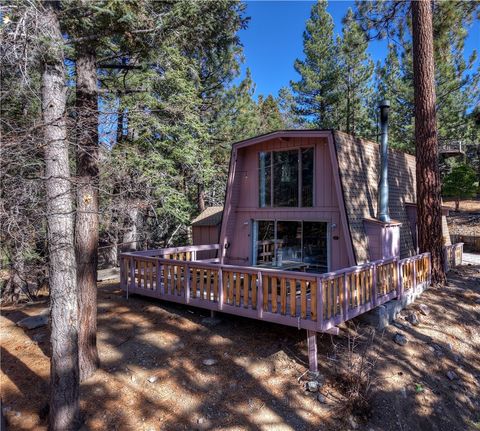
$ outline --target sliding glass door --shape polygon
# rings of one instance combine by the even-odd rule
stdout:
[[[309,272],[321,273],[328,272],[328,226],[326,222],[287,221],[266,220],[259,220],[254,222],[253,248],[254,252],[253,264],[258,265],[263,265],[281,268],[288,267],[305,270]]]

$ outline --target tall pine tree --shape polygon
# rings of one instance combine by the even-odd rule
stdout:
[[[338,128],[339,124],[338,117],[338,104],[340,96],[339,86],[341,71],[339,63],[337,46],[334,39],[334,25],[332,17],[327,11],[327,0],[318,0],[316,4],[312,7],[310,19],[306,22],[306,29],[303,35],[303,48],[305,56],[305,60],[296,59],[294,66],[295,70],[300,74],[300,81],[290,83],[295,94],[297,103],[297,112],[304,117],[306,121],[320,128]]]
[[[339,129],[353,135],[367,136],[372,134],[372,130],[373,126],[369,117],[369,111],[371,102],[372,90],[372,78],[374,65],[367,51],[368,46],[368,42],[365,34],[355,20],[352,10],[349,8],[343,22],[342,38],[339,42],[339,54],[341,71],[340,78],[340,86],[341,96],[338,101],[339,107]]]

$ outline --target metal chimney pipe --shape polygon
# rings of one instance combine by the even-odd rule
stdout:
[[[380,157],[380,180],[378,188],[378,219],[383,222],[390,222],[391,220],[389,214],[389,198],[388,175],[388,114],[390,103],[388,100],[384,100],[379,103],[380,115],[380,131],[381,139],[380,148],[381,152]]]

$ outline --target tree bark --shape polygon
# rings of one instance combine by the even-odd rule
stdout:
[[[99,366],[99,360],[96,342],[97,320],[97,273],[99,232],[98,201],[98,124],[96,59],[95,50],[89,46],[81,46],[77,48],[76,73],[76,108],[77,120],[76,129],[77,149],[76,153],[77,183],[77,203],[75,239],[77,266],[78,299],[79,311],[79,354],[80,380],[83,381],[92,375]]]
[[[206,208],[205,203],[205,193],[204,189],[203,184],[198,184],[197,189],[197,206],[199,213],[203,212],[205,209]]]
[[[50,410],[49,430],[76,430],[79,425],[79,379],[78,356],[78,317],[74,239],[74,217],[66,123],[66,79],[63,50],[63,40],[58,19],[53,8],[53,2],[47,2],[37,17],[42,37],[49,42],[43,61],[42,80],[42,112],[44,124],[44,151],[46,182],[47,236],[49,256],[50,306],[51,320],[51,364]]]
[[[436,116],[436,101],[434,67],[433,44],[432,3],[428,0],[411,1],[412,15],[413,43],[413,61],[414,83],[416,159],[417,209],[418,231],[418,241],[420,252],[430,252],[432,260],[432,282],[442,284],[446,281],[443,264],[443,242],[441,216],[441,183],[439,170]]]

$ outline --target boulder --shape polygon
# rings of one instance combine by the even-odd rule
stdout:
[[[49,317],[48,315],[37,315],[39,316],[34,316],[26,317],[17,322],[17,326],[18,326],[29,330],[48,325]]]

